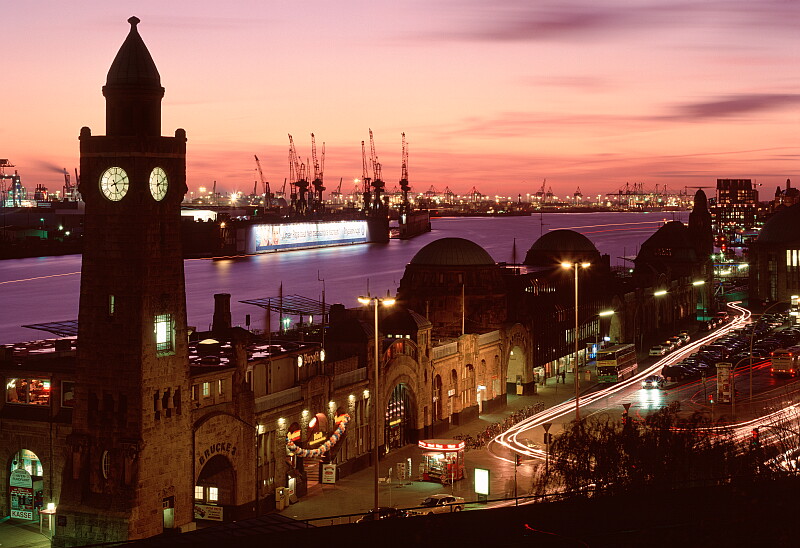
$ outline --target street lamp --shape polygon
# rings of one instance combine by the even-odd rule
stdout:
[[[378,310],[379,304],[386,306],[390,306],[395,303],[395,299],[387,297],[383,299],[369,296],[365,297],[362,296],[358,298],[359,303],[365,305],[374,304],[374,372],[371,397],[373,401],[372,409],[373,435],[374,482],[374,504],[373,511],[375,514],[374,518],[378,520],[379,504],[379,466],[378,461],[379,457],[378,438],[378,390],[379,360]]]
[[[578,277],[579,267],[586,269],[590,266],[590,262],[562,262],[561,265],[564,268],[574,268],[574,291],[575,323],[574,339],[575,353],[573,368],[575,391],[575,404],[576,420],[580,421],[579,396],[579,381],[578,362],[579,340],[579,320],[578,297]]]

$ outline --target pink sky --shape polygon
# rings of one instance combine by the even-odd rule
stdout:
[[[131,14],[141,18],[139,30],[155,61],[165,90],[161,133],[171,135],[178,126],[188,133],[188,184],[191,191],[216,181],[218,190],[250,192],[257,177],[253,155],[259,155],[266,179],[279,188],[288,174],[288,133],[292,134],[301,157],[310,156],[310,133],[326,144],[325,177],[329,191],[344,178],[343,193],[361,173],[361,142],[372,128],[388,189],[400,179],[401,132],[407,133],[411,189],[421,192],[432,187],[466,193],[474,187],[484,194],[516,195],[536,192],[545,177],[556,195],[614,192],[626,183],[643,182],[645,188],[714,185],[717,177],[754,178],[761,186],[762,200],[797,174],[800,94],[800,2],[785,0],[680,1],[674,0],[492,0],[370,0],[282,2],[181,0],[124,2],[92,0],[78,3],[34,0],[4,4],[2,40],[4,47],[0,157],[11,159],[29,190],[41,183],[53,190],[63,185],[62,167],[73,172],[79,161],[78,136],[81,126],[105,133],[103,86],[110,65],[127,33]]]

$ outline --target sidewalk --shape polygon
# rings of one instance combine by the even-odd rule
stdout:
[[[0,519],[0,547],[5,548],[17,547],[18,548],[49,548],[51,544],[49,538],[45,536],[46,530],[46,519],[45,522],[45,527],[42,534],[39,533],[39,526],[38,522],[21,522],[17,520],[11,520],[8,518]]]
[[[408,445],[391,452],[379,462],[379,476],[383,481],[389,474],[389,468],[396,469],[397,465],[411,457],[413,481],[402,482],[394,477],[388,482],[379,482],[380,505],[407,508],[417,507],[428,496],[440,493],[449,493],[462,497],[469,503],[477,500],[473,483],[475,467],[490,469],[490,499],[513,497],[514,481],[514,468],[512,453],[507,450],[506,461],[495,458],[485,448],[468,450],[465,456],[465,478],[447,486],[432,482],[416,481],[418,467],[422,459],[422,450],[415,445]],[[312,525],[317,518],[350,514],[362,514],[370,511],[374,503],[374,469],[369,467],[338,480],[336,484],[319,484],[312,488],[305,497],[283,510],[280,514],[299,520],[312,520]],[[506,408],[498,412],[480,415],[478,419],[451,429],[445,434],[449,438],[461,434],[475,435],[483,431],[491,424],[502,421],[517,410],[541,401],[547,408],[570,399],[574,396],[574,377],[568,372],[565,384],[555,383],[555,378],[548,379],[546,385],[538,385],[538,394],[527,396],[508,395]],[[532,490],[534,461],[524,460],[517,470],[517,492],[521,495],[527,494]],[[541,447],[544,430],[540,427],[531,432],[530,444]],[[593,372],[590,382],[581,377],[581,393],[585,393],[595,386],[595,376]],[[571,421],[571,416],[567,415],[551,427],[551,432],[560,432],[561,424]],[[316,525],[331,524],[322,520]]]

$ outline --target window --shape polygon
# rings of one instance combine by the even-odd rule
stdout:
[[[213,503],[218,502],[218,488],[216,487],[208,487],[208,502],[212,502]]]
[[[198,386],[196,385],[192,385],[191,390],[191,399],[195,402],[198,398]]]
[[[224,381],[223,379],[219,379],[218,382],[218,395],[220,395],[220,396],[224,394]]]
[[[209,397],[210,395],[210,382],[203,382],[202,387],[202,396],[205,397]]]
[[[74,381],[62,381],[61,386],[61,407],[73,407],[75,403],[74,396]]]
[[[200,501],[204,500],[204,490],[203,486],[196,485],[194,488],[194,496],[195,500]]]
[[[6,403],[33,405],[49,405],[50,401],[50,397],[51,383],[49,379],[13,378],[6,378]]]
[[[115,296],[113,295],[109,295],[108,304],[108,316],[113,317],[115,313]]]
[[[168,355],[174,353],[174,328],[171,314],[156,315],[155,322],[156,350],[159,355]]]
[[[101,471],[104,479],[108,479],[110,470],[110,457],[108,451],[104,451],[101,458]]]

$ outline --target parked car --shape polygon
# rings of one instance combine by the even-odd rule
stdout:
[[[650,348],[649,352],[649,356],[662,356],[666,354],[666,350],[664,346],[660,345],[655,345]]]
[[[378,507],[377,519],[382,520],[384,519],[408,517],[410,515],[406,510],[390,507]],[[370,511],[369,513],[365,514],[358,519],[355,523],[361,523],[374,521],[376,517],[375,511]]]
[[[663,376],[655,375],[651,375],[642,380],[642,388],[646,389],[653,388],[659,389],[663,387],[666,381]]]
[[[421,504],[422,508],[421,512],[429,514],[452,512],[460,511],[464,509],[465,500],[464,498],[448,494],[437,494],[427,497]]]

